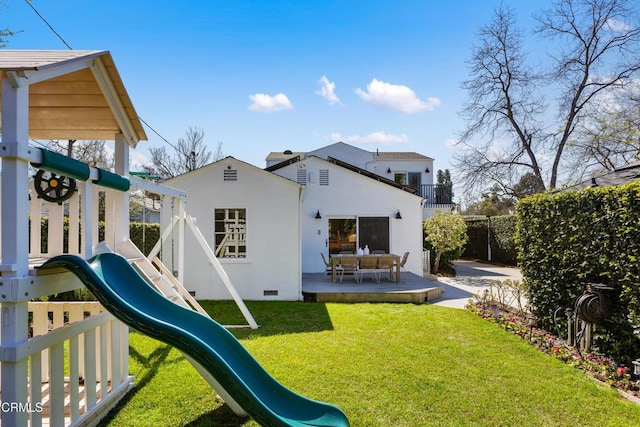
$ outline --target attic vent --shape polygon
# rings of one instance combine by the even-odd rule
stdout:
[[[307,181],[306,176],[307,178],[306,169],[307,168],[301,168],[297,169],[297,174],[296,181],[297,183],[302,185],[306,185]]]
[[[223,180],[226,181],[237,181],[237,170],[233,169],[225,169],[224,171]]]
[[[328,186],[329,184],[329,170],[325,169],[320,169],[319,172],[319,185],[324,186]]]

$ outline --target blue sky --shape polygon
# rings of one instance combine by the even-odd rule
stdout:
[[[309,151],[339,140],[372,151],[416,151],[435,158],[435,169],[451,168],[452,143],[463,126],[457,115],[465,95],[459,86],[468,76],[466,63],[477,30],[492,20],[492,12],[499,0],[455,0],[443,1],[409,0],[328,1],[292,0],[142,1],[32,0],[32,4],[73,49],[110,50],[139,116],[173,144],[191,126],[201,128],[212,151],[221,141],[224,153],[263,168],[269,151]],[[21,31],[9,40],[9,49],[67,49],[62,42],[23,0],[3,0],[6,7],[0,8],[0,27]],[[513,6],[523,27],[532,28],[531,11],[548,4],[547,0],[534,1],[508,1]],[[132,159],[143,162],[149,147],[165,143],[147,127],[148,142],[142,142]]]

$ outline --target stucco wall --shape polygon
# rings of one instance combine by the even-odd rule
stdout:
[[[186,191],[188,196],[187,213],[196,218],[198,226],[210,246],[214,249],[214,208],[247,208],[247,258],[218,258],[242,299],[257,300],[299,300],[301,295],[300,249],[299,242],[299,185],[232,158],[227,158],[213,164],[168,181],[166,185]],[[186,245],[185,262],[185,284],[187,289],[195,291],[197,299],[229,299],[230,295],[220,280],[218,275],[193,236],[187,231],[185,238]],[[223,172],[229,166],[238,172],[237,181],[223,181]],[[168,265],[177,263],[177,257],[168,250],[162,260]],[[277,295],[264,296],[265,291],[277,291]],[[165,207],[163,219],[170,215]]]
[[[405,268],[416,274],[422,275],[422,211],[420,198],[404,191],[314,157],[287,166],[276,171],[279,175],[292,179],[296,179],[297,169],[304,166],[314,179],[305,186],[301,213],[302,233],[302,272],[322,272],[325,268],[320,255],[322,251],[327,257],[328,222],[329,218],[355,218],[361,216],[389,216],[390,252],[401,255],[406,251],[411,252]],[[329,169],[329,186],[319,185],[319,169]],[[394,218],[399,209],[403,219]],[[322,219],[315,218],[319,209]]]

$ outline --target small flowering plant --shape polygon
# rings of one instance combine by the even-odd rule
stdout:
[[[514,310],[501,304],[497,303],[485,294],[481,299],[477,296],[467,304],[466,309],[512,333],[521,337],[542,351],[570,365],[583,370],[589,375],[607,384],[640,397],[640,381],[633,379],[627,367],[617,364],[615,360],[596,353],[582,354],[573,347],[567,346],[564,341],[547,331],[535,327],[535,322],[520,309]]]

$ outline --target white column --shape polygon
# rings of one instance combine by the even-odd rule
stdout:
[[[81,220],[81,246],[80,251],[83,257],[90,258],[92,255],[94,240],[93,226],[94,222],[94,215],[98,215],[97,210],[94,210],[94,197],[93,184],[89,181],[78,181],[81,193],[81,203],[82,205],[80,210]]]
[[[179,210],[178,235],[178,267],[179,271],[178,275],[178,279],[180,283],[184,285],[184,280],[185,266],[184,262],[185,248],[185,224],[186,218],[185,207],[182,199],[178,198],[176,200],[178,204]]]
[[[28,276],[29,239],[28,234],[28,162],[20,155],[28,150],[28,86],[24,79],[14,74],[9,79],[7,74],[2,80],[2,111],[1,115],[2,133],[2,176],[0,192],[2,198],[1,225],[2,263],[5,270],[2,274],[3,285],[0,297],[13,294],[11,279]],[[27,301],[6,302],[2,301],[0,315],[2,319],[0,335],[0,346],[12,347],[27,340]],[[27,359],[22,360],[2,362],[1,373],[2,403],[27,404]],[[4,425],[27,425],[27,413],[18,411],[1,411],[0,422]]]
[[[115,243],[114,250],[121,243],[129,238],[129,192],[125,191],[114,197],[115,219],[114,225]],[[127,177],[129,176],[129,147],[122,134],[117,134],[115,140],[115,173]]]

